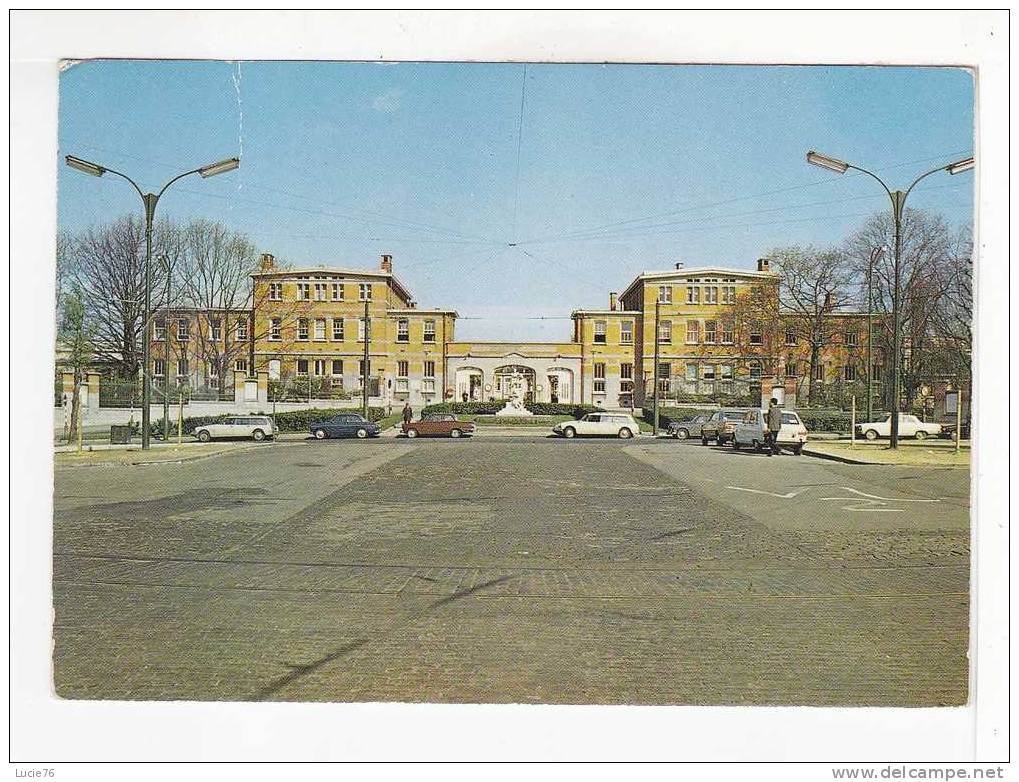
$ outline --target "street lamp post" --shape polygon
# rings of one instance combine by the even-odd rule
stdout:
[[[654,352],[653,389],[653,436],[657,438],[659,422],[659,375],[660,337],[659,333],[660,323],[660,314],[661,296],[655,301],[655,313],[654,342],[655,348]]]
[[[150,412],[151,396],[150,373],[150,341],[149,334],[151,315],[151,267],[152,233],[155,209],[161,196],[177,180],[193,174],[199,174],[203,179],[237,169],[240,163],[239,157],[229,158],[179,174],[168,181],[156,194],[143,192],[134,180],[122,173],[101,165],[69,155],[64,158],[67,165],[79,171],[93,176],[100,177],[107,173],[123,178],[135,188],[142,200],[145,211],[146,256],[144,270],[144,294],[142,384],[142,449],[150,448]]]
[[[810,150],[806,155],[807,162],[838,174],[844,174],[849,168],[869,176],[879,183],[891,201],[894,224],[894,253],[892,311],[893,329],[892,362],[892,398],[890,448],[897,449],[898,445],[900,394],[901,307],[901,226],[906,199],[915,186],[923,179],[933,174],[944,171],[954,175],[973,169],[975,163],[974,158],[970,157],[930,170],[916,177],[905,191],[892,191],[881,178],[872,172],[844,161]]]

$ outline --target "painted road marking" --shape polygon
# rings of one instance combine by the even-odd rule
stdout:
[[[771,496],[778,498],[787,499],[793,498],[802,492],[802,490],[790,492],[786,494],[780,494],[772,492],[750,488],[735,486],[728,486],[725,488],[736,490]]]
[[[902,512],[904,509],[883,507],[889,503],[911,502],[916,503],[928,503],[939,502],[939,499],[893,498],[886,498],[870,494],[848,487],[842,486],[841,489],[852,493],[863,499],[855,497],[821,497],[821,501],[849,501],[855,504],[842,506],[842,510],[866,512]]]

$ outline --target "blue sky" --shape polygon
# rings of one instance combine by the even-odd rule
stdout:
[[[150,191],[190,167],[240,153],[240,170],[214,179],[187,178],[174,185],[159,205],[159,215],[182,219],[202,215],[247,233],[260,248],[296,265],[376,266],[380,253],[393,253],[395,270],[424,306],[454,306],[463,318],[456,332],[461,339],[568,339],[570,309],[606,306],[608,290],[621,290],[641,270],[712,264],[751,269],[757,258],[778,245],[838,243],[888,200],[866,176],[836,176],[804,163],[811,147],[873,169],[894,187],[907,185],[916,174],[973,152],[973,81],[967,70],[941,68],[574,65],[259,62],[94,61],[73,66],[60,76],[59,150],[122,170]],[[137,195],[123,180],[89,177],[60,165],[59,223],[74,230],[141,208]],[[937,210],[954,224],[971,220],[973,175],[925,179],[910,198],[910,206]]]

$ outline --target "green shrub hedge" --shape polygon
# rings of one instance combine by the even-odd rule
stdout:
[[[440,403],[426,406],[422,410],[422,414],[433,413],[449,413],[466,416],[479,415],[494,415],[505,407],[505,401],[493,402],[458,402]],[[575,404],[557,404],[537,402],[533,402],[524,405],[532,414],[544,416],[561,416],[566,415],[578,419],[590,412],[599,412],[604,409],[595,405]]]
[[[276,412],[276,426],[280,432],[299,432],[308,430],[312,422],[327,419],[342,413],[360,413],[360,409],[338,409],[332,408]],[[260,411],[252,413],[234,413],[215,416],[200,416],[184,417],[182,430],[185,435],[193,435],[196,428],[203,425],[220,422],[229,417],[244,415],[272,416],[271,412]],[[381,407],[369,407],[369,421],[380,421],[386,417],[385,409]],[[161,436],[163,429],[163,418],[151,422],[151,432]],[[171,418],[169,431],[172,439],[177,434],[177,419]]]

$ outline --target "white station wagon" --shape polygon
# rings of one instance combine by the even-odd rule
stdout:
[[[755,410],[747,411],[741,421],[737,423],[733,437],[734,448],[738,450],[745,447],[761,451],[765,446],[765,431],[767,424],[767,410]],[[778,445],[789,447],[799,456],[808,437],[808,431],[795,411],[782,409],[782,425],[777,438]]]
[[[629,439],[639,434],[640,430],[639,426],[633,417],[627,414],[604,412],[606,413],[590,413],[578,420],[561,422],[553,427],[553,433],[568,438],[579,436],[611,436],[623,439]]]
[[[912,437],[918,440],[922,440],[929,436],[934,437],[939,436],[943,430],[941,424],[923,422],[915,415],[899,413],[899,437]],[[856,425],[857,433],[862,435],[868,440],[875,440],[879,437],[890,437],[891,431],[891,415],[889,414],[883,421],[862,423]]]
[[[274,437],[275,433],[271,417],[265,416],[230,416],[219,422],[201,425],[195,428],[194,434],[201,442],[207,442],[215,438],[251,438],[258,441]]]

